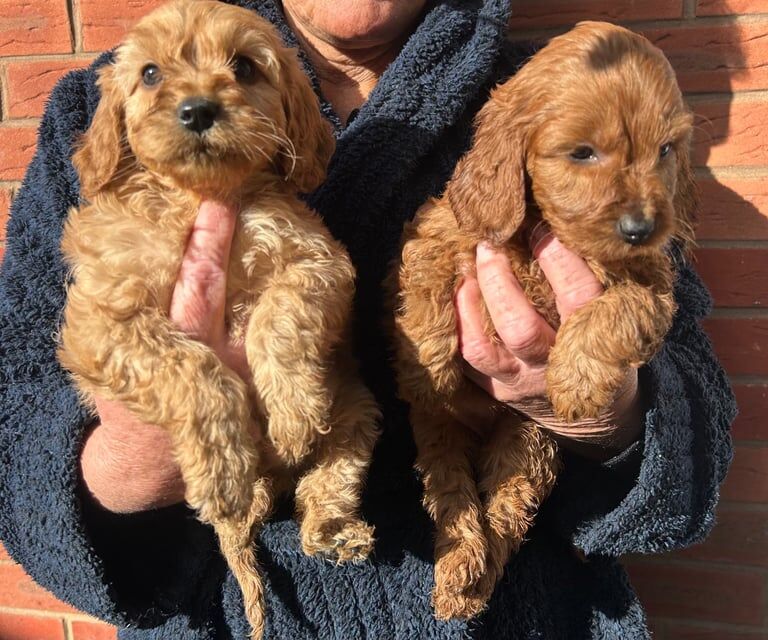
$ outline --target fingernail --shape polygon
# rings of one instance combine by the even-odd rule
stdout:
[[[545,221],[541,220],[536,225],[529,234],[528,241],[531,252],[535,254],[545,240],[553,235],[549,226]]]
[[[478,257],[487,256],[493,253],[494,249],[490,242],[483,240],[478,243],[477,248],[477,253]]]

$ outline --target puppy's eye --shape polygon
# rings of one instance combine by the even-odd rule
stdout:
[[[233,70],[236,78],[239,82],[247,84],[255,81],[257,76],[257,71],[256,64],[248,57],[241,55],[236,55],[232,62]]]
[[[162,75],[157,65],[149,64],[142,69],[142,81],[145,86],[150,87],[157,85],[162,79]]]
[[[570,154],[570,158],[574,160],[581,161],[585,161],[592,160],[596,159],[596,155],[593,148],[586,146],[579,146],[573,150]]]
[[[659,151],[660,158],[664,158],[668,156],[672,150],[672,147],[673,149],[672,143],[666,143],[660,147],[660,153]]]

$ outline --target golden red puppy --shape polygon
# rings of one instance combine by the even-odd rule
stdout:
[[[394,273],[396,359],[400,394],[411,404],[411,419],[418,451],[417,466],[424,478],[424,504],[437,525],[434,609],[439,618],[470,617],[483,609],[511,554],[519,548],[537,510],[555,482],[559,464],[555,443],[537,424],[487,395],[465,377],[458,344],[454,295],[464,273],[474,268],[477,245],[484,240],[502,249],[530,302],[558,332],[548,358],[547,391],[556,417],[569,423],[603,417],[626,378],[627,369],[645,364],[659,348],[674,316],[672,242],[685,251],[692,241],[692,221],[697,195],[688,157],[693,118],[682,99],[672,68],[661,52],[642,37],[612,24],[586,22],[554,40],[533,56],[513,78],[496,88],[478,115],[473,147],[459,162],[442,198],[425,203],[405,230],[401,258]],[[560,326],[553,293],[528,247],[528,233],[543,220],[561,242],[586,260],[606,292],[574,313]],[[480,434],[464,425],[457,417],[471,408],[476,415],[508,415]],[[486,312],[486,334],[499,340]]]
[[[69,214],[61,245],[72,272],[58,355],[88,402],[94,395],[122,402],[142,420],[170,431],[189,503],[216,531],[224,554],[243,591],[246,614],[257,638],[264,627],[263,587],[257,570],[253,538],[269,511],[273,493],[297,483],[295,491],[304,551],[329,555],[340,561],[362,559],[372,547],[372,530],[359,516],[360,491],[376,438],[378,411],[372,396],[357,377],[357,366],[345,346],[354,286],[354,269],[344,248],[332,238],[317,215],[296,196],[321,184],[334,144],[308,80],[300,68],[295,52],[284,47],[272,26],[249,10],[205,0],[188,0],[166,4],[137,23],[100,74],[101,102],[74,158],[86,203]],[[203,198],[215,198],[240,204],[227,275],[226,325],[233,339],[244,343],[252,379],[246,382],[221,362],[213,350],[183,334],[172,325],[167,314],[186,244]]]

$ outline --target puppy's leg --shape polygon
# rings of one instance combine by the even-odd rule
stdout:
[[[391,276],[390,286],[394,288],[395,312],[394,334],[397,358],[397,378],[401,396],[414,405],[426,406],[440,403],[455,394],[466,381],[460,363],[456,314],[453,300],[456,280],[454,261],[435,257],[434,252],[444,252],[452,258],[451,247],[443,247],[441,243],[427,238],[410,240],[405,246],[399,271]]]
[[[258,453],[250,428],[252,420],[244,382],[233,372],[225,367],[211,349],[188,338],[174,328],[160,310],[146,309],[120,320],[100,307],[92,306],[75,285],[71,287],[59,355],[63,365],[75,374],[82,389],[105,398],[122,402],[143,421],[161,426],[171,434],[176,455],[186,487],[186,499],[204,522],[215,522],[230,518],[244,518],[251,508]],[[94,323],[93,317],[103,317],[103,324]],[[89,327],[87,336],[80,327]],[[84,313],[89,321],[81,322]]]
[[[361,493],[378,433],[377,423],[379,412],[372,394],[356,377],[354,365],[347,366],[338,364],[340,373],[335,386],[335,399],[331,417],[331,432],[320,439],[314,465],[299,481],[296,491],[297,510],[301,524],[301,538],[303,549],[308,555],[321,554],[334,558],[340,562],[362,560],[367,556],[373,545],[373,528],[360,519]]]
[[[328,372],[334,349],[342,338],[351,306],[354,276],[351,265],[345,257],[337,256],[334,261],[298,260],[273,277],[270,285],[260,296],[249,321],[246,339],[246,349],[258,396],[268,420],[268,434],[279,456],[290,465],[298,464],[309,452],[318,435],[329,432],[332,397],[328,382]]]
[[[264,479],[256,481],[258,450],[250,429],[252,420],[244,382],[222,364],[214,352],[204,345],[189,339],[171,325],[166,315],[149,308],[122,312],[91,306],[95,296],[83,297],[75,283],[70,290],[60,354],[61,363],[75,374],[83,389],[106,398],[121,401],[143,421],[161,426],[169,431],[185,485],[186,501],[197,510],[201,520],[213,524],[224,555],[243,591],[246,613],[254,629],[254,638],[261,638],[264,618],[263,592],[253,547],[253,536],[269,510],[270,496]],[[93,317],[103,318],[103,323],[93,323]],[[91,322],[79,322],[85,313]],[[92,334],[80,333],[87,326]]]
[[[481,457],[479,485],[486,505],[485,528],[488,541],[488,551],[486,571],[478,583],[476,594],[484,603],[489,599],[512,554],[517,552],[532,522],[539,505],[549,494],[555,482],[559,464],[556,445],[549,436],[531,422],[521,422],[515,417],[496,426],[495,432],[481,452]]]
[[[435,586],[432,599],[436,617],[440,619],[467,618],[478,613],[484,604],[472,596],[472,588],[484,572],[487,547],[482,524],[482,510],[471,462],[477,446],[475,435],[445,413],[414,408],[411,412],[411,421],[418,451],[416,466],[422,475],[424,486],[424,505],[436,525],[435,558]]]
[[[671,294],[657,294],[634,283],[623,283],[610,288],[602,295],[574,313],[559,329],[554,347],[550,351],[547,375],[548,392],[554,411],[559,418],[569,422],[598,417],[612,402],[625,380],[627,367],[638,367],[647,362],[659,348],[672,323],[675,305]]]

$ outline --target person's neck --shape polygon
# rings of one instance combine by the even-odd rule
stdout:
[[[321,91],[342,122],[346,123],[352,111],[359,108],[367,99],[388,65],[396,58],[409,34],[405,34],[396,40],[368,45],[364,44],[353,48],[326,41],[306,28],[286,10],[286,18],[313,66],[320,82]]]

